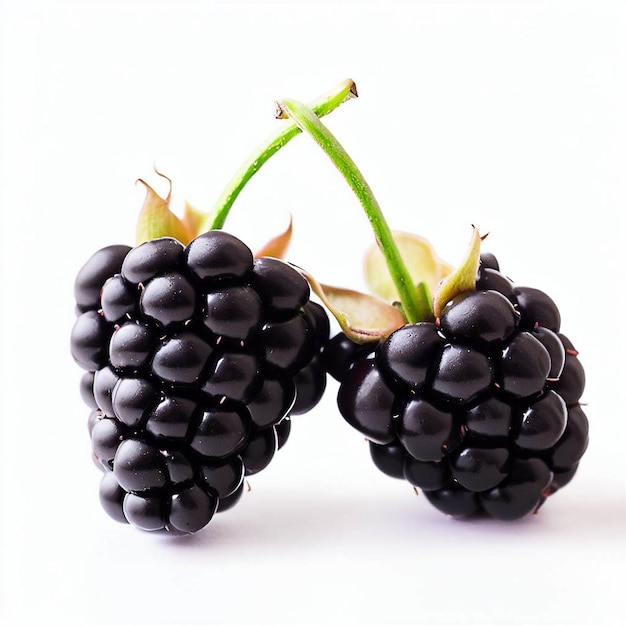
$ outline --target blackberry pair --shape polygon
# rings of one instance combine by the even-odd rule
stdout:
[[[75,286],[78,317],[71,338],[72,355],[85,372],[82,383],[83,399],[93,409],[88,421],[94,460],[104,473],[100,488],[101,504],[114,519],[151,531],[194,532],[205,526],[215,513],[232,507],[242,495],[245,477],[262,471],[289,436],[289,416],[306,412],[320,400],[327,379],[319,357],[329,335],[328,318],[322,308],[309,300],[309,285],[298,272],[280,260],[268,257],[255,259],[246,244],[224,231],[209,231],[185,246],[170,236],[148,241],[132,249],[126,246],[110,246],[95,253],[78,273]]]
[[[560,314],[554,302],[540,290],[516,286],[500,272],[494,255],[480,254],[481,239],[476,229],[466,258],[456,271],[439,260],[426,241],[411,235],[393,236],[372,192],[353,161],[319,119],[357,92],[348,80],[309,108],[291,99],[278,102],[278,116],[292,119],[233,179],[209,216],[188,208],[180,221],[150,188],[140,217],[137,246],[108,246],[92,256],[78,274],[75,285],[77,316],[71,339],[72,355],[85,372],[80,389],[92,411],[88,421],[94,461],[103,473],[100,489],[101,504],[111,517],[149,531],[193,533],[207,525],[214,515],[235,505],[244,490],[244,478],[265,468],[290,435],[290,416],[305,413],[317,404],[325,391],[327,371],[340,382],[337,404],[344,419],[367,438],[374,464],[387,475],[406,480],[440,510],[455,517],[485,514],[501,520],[515,520],[535,510],[573,478],[588,441],[588,421],[579,403],[586,379],[576,349],[560,331]],[[368,283],[379,298],[324,284],[280,261],[289,237],[278,237],[257,259],[242,241],[220,230],[238,193],[261,165],[300,130],[312,136],[340,170],[365,209],[376,236],[381,259],[368,264]],[[330,324],[325,309],[310,300],[310,287],[339,322],[342,332],[329,341]]]

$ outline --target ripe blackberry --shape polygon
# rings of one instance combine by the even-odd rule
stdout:
[[[584,373],[575,348],[560,334],[560,315],[552,300],[540,290],[515,286],[499,272],[492,254],[480,265],[475,290],[452,299],[434,323],[424,322],[402,326],[377,346],[358,346],[341,335],[330,340],[326,357],[332,361],[336,349],[339,361],[353,344],[351,365],[342,372],[337,404],[345,420],[369,439],[372,458],[379,469],[391,477],[403,478],[424,491],[431,504],[452,516],[467,516],[483,512],[502,520],[517,519],[538,508],[546,498],[571,480],[588,442],[588,423],[579,403],[584,386]],[[374,357],[362,357],[375,347]],[[502,292],[492,288],[502,284]]]
[[[80,395],[91,410],[88,423],[94,461],[104,473],[100,490],[102,505],[112,518],[147,530],[192,533],[206,525],[214,514],[234,507],[243,493],[244,477],[261,471],[288,439],[291,426],[289,416],[308,412],[321,398],[327,381],[323,355],[331,327],[324,309],[310,300],[310,287],[301,273],[281,261],[289,244],[292,227],[266,244],[256,259],[245,243],[221,230],[237,195],[267,160],[300,132],[295,124],[285,124],[252,154],[229,182],[210,213],[204,214],[187,205],[181,219],[170,210],[171,191],[164,200],[144,182],[147,193],[137,226],[137,247],[110,246],[95,253],[78,273],[75,283],[77,321],[71,335],[71,353],[85,372],[81,380]],[[357,95],[355,83],[345,80],[313,103],[315,113],[321,117]]]
[[[305,413],[320,400],[326,380],[320,357],[329,335],[328,317],[320,306],[310,301],[308,283],[297,271],[278,259],[254,257],[242,241],[222,231],[209,231],[185,245],[170,236],[149,241],[134,248],[115,246],[99,251],[83,266],[76,279],[77,320],[72,331],[71,350],[76,361],[86,372],[81,382],[81,395],[93,410],[88,422],[94,459],[104,473],[100,490],[103,507],[113,518],[149,531],[195,532],[207,524],[215,512],[231,508],[243,493],[243,479],[264,469],[289,435],[289,414]]]
[[[317,142],[344,177],[364,208],[377,240],[365,259],[366,281],[377,298],[339,287],[323,286],[310,276],[309,282],[338,321],[344,334],[331,339],[324,353],[330,373],[341,382],[337,398],[339,410],[347,422],[368,438],[373,463],[390,477],[403,478],[424,491],[432,504],[452,516],[467,516],[482,512],[503,520],[517,519],[538,508],[550,495],[570,481],[587,446],[588,424],[579,402],[584,386],[584,371],[570,342],[559,333],[561,317],[552,299],[538,289],[516,286],[501,273],[494,255],[479,256],[482,238],[475,227],[466,259],[455,269],[438,258],[428,241],[407,233],[392,233],[370,186],[340,143],[306,105],[291,99],[278,102],[279,116],[291,118]]]

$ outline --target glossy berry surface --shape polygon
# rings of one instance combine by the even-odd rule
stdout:
[[[308,412],[320,399],[327,382],[323,356],[330,327],[324,309],[309,300],[309,285],[295,269],[274,258],[254,258],[247,245],[224,231],[212,231],[199,236],[186,247],[173,238],[154,239],[136,247],[111,246],[94,254],[79,272],[75,284],[77,319],[71,335],[71,350],[76,362],[86,371],[81,381],[81,396],[92,410],[88,422],[94,462],[104,473],[99,490],[102,507],[114,519],[148,531],[164,531],[176,534],[197,532],[216,514],[234,506],[243,494],[244,478],[262,471],[288,439],[291,423],[288,415]]]
[[[516,286],[501,273],[494,255],[482,255],[475,291],[452,298],[434,323],[422,322],[403,326],[378,345],[356,345],[341,334],[332,339],[325,350],[328,363],[336,363],[334,374],[339,381],[338,407],[345,420],[369,440],[370,455],[377,468],[390,477],[407,480],[413,487],[423,490],[430,503],[446,514],[460,518],[484,513],[500,520],[515,520],[537,510],[548,497],[570,482],[588,445],[588,421],[579,403],[585,385],[584,371],[573,344],[560,332],[561,316],[552,299],[538,289]]]

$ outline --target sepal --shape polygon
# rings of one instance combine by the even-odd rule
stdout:
[[[300,270],[309,283],[313,291],[322,301],[328,310],[337,320],[343,332],[353,341],[357,343],[377,342],[384,339],[394,331],[406,324],[406,320],[400,310],[376,297],[348,289],[321,284],[309,274]]]

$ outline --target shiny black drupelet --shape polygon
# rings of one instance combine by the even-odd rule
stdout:
[[[290,434],[289,415],[308,412],[322,397],[327,378],[320,357],[329,335],[328,317],[322,308],[309,300],[309,285],[298,272],[282,261],[268,257],[255,259],[245,243],[222,231],[209,231],[185,246],[173,238],[154,239],[136,247],[110,246],[95,253],[76,276],[75,292],[78,317],[71,335],[71,349],[74,359],[85,370],[80,393],[92,410],[88,423],[94,459],[103,472],[99,498],[110,517],[150,531],[194,532],[205,526],[216,512],[228,509],[238,501],[244,488],[244,477],[263,470]]]
[[[344,418],[368,439],[374,464],[389,477],[402,478],[423,491],[433,505],[449,515],[463,517],[484,513],[501,520],[515,520],[537,509],[549,496],[572,480],[588,442],[588,421],[579,403],[585,384],[584,372],[572,343],[560,331],[560,313],[552,300],[543,291],[515,285],[501,273],[493,255],[482,255],[475,291],[466,293],[449,302],[435,323],[421,323],[403,326],[378,345],[357,346],[342,335],[333,338],[325,351],[330,373],[341,382],[337,403]]]

